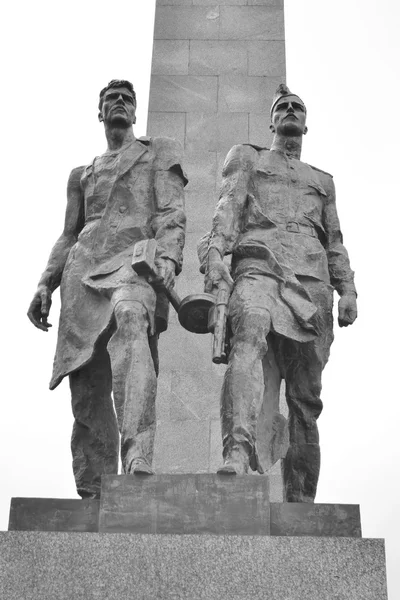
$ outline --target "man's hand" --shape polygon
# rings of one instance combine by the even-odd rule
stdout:
[[[227,284],[230,291],[234,284],[228,268],[218,251],[214,248],[211,248],[208,254],[206,266],[205,283],[205,292],[216,294],[221,280],[225,281]]]
[[[48,287],[43,285],[44,286],[39,286],[29,307],[27,315],[31,322],[38,328],[47,332],[48,328],[53,326],[47,321],[52,301],[51,299],[52,293]]]
[[[157,266],[158,272],[158,276],[161,281],[167,289],[172,289],[174,285],[175,279],[175,271],[176,267],[174,261],[169,259],[159,258],[155,261]],[[155,281],[156,286],[158,281]]]
[[[340,327],[346,327],[349,325],[353,324],[357,317],[357,308],[356,295],[353,293],[347,293],[342,296],[339,301],[338,308],[339,312],[338,317],[338,322]]]

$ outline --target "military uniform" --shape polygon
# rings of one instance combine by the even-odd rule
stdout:
[[[225,161],[220,199],[214,217],[208,248],[216,248],[222,256],[232,253],[232,276],[235,283],[229,304],[229,317],[232,334],[232,347],[222,393],[221,415],[224,451],[234,442],[250,444],[252,455],[250,465],[261,470],[257,455],[256,440],[257,419],[266,386],[274,387],[264,377],[261,361],[268,355],[275,365],[275,378],[285,378],[289,417],[290,447],[285,460],[285,471],[296,473],[295,463],[309,463],[314,465],[309,471],[305,487],[307,497],[315,495],[319,466],[319,447],[316,421],[322,409],[320,397],[322,370],[327,362],[333,337],[332,307],[334,288],[341,294],[355,291],[353,274],[342,238],[336,209],[334,184],[331,176],[279,151],[248,145],[239,145],[232,148]],[[241,353],[248,343],[249,361],[237,359],[237,347],[241,344]],[[292,494],[287,489],[287,500]]]
[[[181,146],[170,138],[141,138],[115,152],[108,151],[100,157],[96,157],[91,165],[73,170],[69,183],[70,193],[78,198],[78,239],[69,254],[61,279],[61,313],[53,374],[50,386],[53,390],[66,375],[70,375],[75,422],[72,443],[75,476],[79,493],[87,495],[98,491],[101,473],[117,471],[119,437],[111,395],[112,384],[109,351],[116,330],[115,309],[124,301],[133,302],[137,310],[137,318],[146,320],[149,341],[156,364],[156,342],[158,334],[167,328],[168,304],[164,295],[156,293],[149,283],[133,271],[131,264],[134,243],[145,238],[155,238],[157,242],[157,257],[174,261],[176,274],[181,270],[185,228],[184,187],[187,181],[183,172]],[[151,390],[148,404],[135,409],[137,414],[129,416],[122,400],[116,408],[122,437],[122,461],[127,464],[137,455],[144,454],[151,464],[155,425],[154,402],[155,390]]]

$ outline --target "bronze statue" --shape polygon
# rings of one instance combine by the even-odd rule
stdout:
[[[54,389],[65,376],[69,375],[75,421],[71,441],[74,474],[78,493],[82,498],[99,496],[101,474],[118,472],[119,431],[121,435],[121,458],[124,473],[151,473],[155,426],[156,374],[158,370],[157,342],[159,333],[167,328],[168,300],[162,289],[171,291],[175,277],[181,269],[185,232],[184,187],[187,181],[182,169],[181,144],[169,138],[135,138],[132,126],[135,122],[136,98],[132,83],[113,79],[100,93],[99,119],[104,125],[108,149],[88,166],[74,169],[69,177],[64,231],[56,243],[29,309],[28,316],[34,325],[45,332],[51,326],[48,321],[52,293],[60,285],[62,302],[57,346],[50,389]],[[152,238],[156,241],[155,260],[160,287],[153,287],[146,276],[135,271],[131,266],[135,243]]]
[[[218,474],[246,474],[249,468],[263,472],[257,454],[256,426],[265,388],[278,390],[281,379],[285,380],[288,409],[289,449],[283,461],[283,474],[286,502],[314,502],[320,467],[320,452],[317,420],[321,412],[321,373],[327,362],[333,337],[333,289],[339,293],[339,326],[349,326],[357,317],[355,281],[342,239],[336,208],[334,183],[331,175],[300,161],[303,136],[306,132],[306,107],[300,98],[281,84],[274,98],[271,110],[271,126],[274,136],[271,150],[247,144],[234,146],[228,154],[224,165],[221,192],[203,262],[206,270],[205,291],[215,293],[225,287],[232,291],[228,305],[228,334],[231,346],[221,398],[221,410],[224,462]],[[223,258],[232,254],[231,270],[224,262]]]

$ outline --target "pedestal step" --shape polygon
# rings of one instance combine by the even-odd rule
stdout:
[[[384,545],[383,540],[348,538],[191,535],[156,535],[23,532],[0,532],[0,597],[9,600],[119,600],[124,597],[139,600],[326,600],[387,600]]]
[[[9,530],[30,531],[81,531],[111,533],[255,535],[272,536],[324,536],[361,537],[360,511],[358,505],[275,503],[269,503],[269,486],[267,477],[241,477],[207,474],[189,475],[121,476],[107,476],[102,479],[101,501],[83,500],[13,498],[11,504]]]

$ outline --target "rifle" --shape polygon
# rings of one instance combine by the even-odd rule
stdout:
[[[216,364],[228,364],[229,349],[229,333],[227,327],[227,322],[228,304],[230,293],[230,288],[227,282],[221,279],[218,286],[218,291],[215,306],[210,313],[209,330],[213,332],[213,342],[212,361]]]

